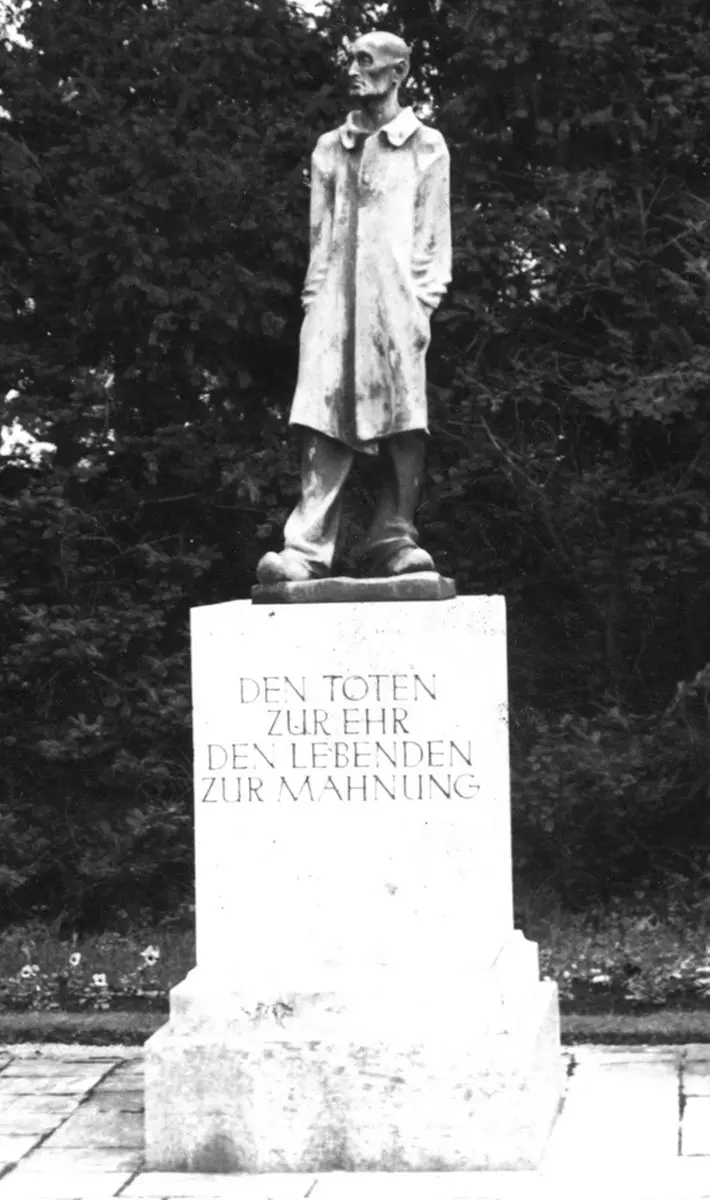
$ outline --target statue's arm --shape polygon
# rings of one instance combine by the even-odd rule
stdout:
[[[310,178],[310,259],[302,293],[302,305],[306,311],[315,299],[324,281],[327,270],[330,248],[333,214],[334,192],[332,173],[328,170],[327,153],[319,144],[312,155]]]
[[[447,147],[442,139],[437,153],[423,172],[417,188],[416,207],[412,269],[416,293],[419,299],[428,309],[433,310],[439,305],[451,280],[452,249],[450,209],[450,159]]]

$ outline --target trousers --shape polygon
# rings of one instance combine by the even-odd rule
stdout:
[[[297,552],[318,574],[329,572],[333,561],[341,517],[344,487],[355,458],[355,450],[316,431],[304,428],[301,463],[301,499],[285,523],[284,534],[285,549]],[[425,435],[419,431],[410,431],[383,439],[379,444],[382,473],[381,483],[373,517],[364,541],[355,553],[375,568],[402,548],[418,545],[414,519],[422,484],[425,454]]]

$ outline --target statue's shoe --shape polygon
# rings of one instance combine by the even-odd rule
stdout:
[[[268,552],[262,557],[257,566],[256,573],[257,579],[260,584],[272,584],[282,582],[301,582],[323,577],[327,572],[319,571],[296,551],[287,548],[280,552]]]
[[[379,577],[393,577],[418,572],[435,572],[436,568],[432,557],[421,547],[414,545],[407,545],[396,550],[388,557],[379,563],[374,573]]]

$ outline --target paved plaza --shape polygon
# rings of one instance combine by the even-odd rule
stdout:
[[[120,1196],[130,1200],[189,1197],[243,1200],[476,1200],[576,1200],[581,1197],[609,1200],[694,1200],[710,1196],[710,1044],[635,1048],[582,1046],[565,1050],[569,1071],[566,1098],[541,1169],[537,1172],[401,1173],[234,1176],[154,1173],[143,1170],[143,1083],[141,1050],[123,1047],[0,1046],[0,1200],[92,1200]]]

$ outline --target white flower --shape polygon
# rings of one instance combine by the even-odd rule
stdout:
[[[147,966],[154,966],[160,958],[160,949],[157,947],[151,945],[141,952],[141,956],[144,960],[144,964]]]
[[[33,978],[34,974],[32,966],[29,964],[25,964],[21,969],[19,973],[21,979],[28,979]]]
[[[105,973],[94,973],[92,977],[92,983],[94,987],[101,988],[105,988],[108,986],[107,979]]]
[[[80,952],[73,952],[69,958],[69,965],[71,968],[75,968],[79,966],[82,957]]]

